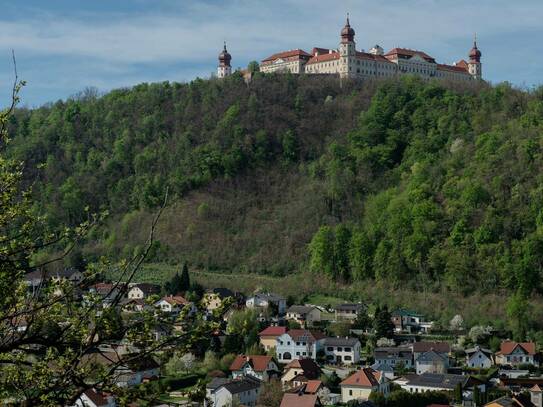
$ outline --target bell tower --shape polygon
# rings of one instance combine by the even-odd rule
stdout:
[[[355,30],[351,28],[349,18],[349,14],[347,14],[346,24],[341,31],[341,41],[339,46],[340,60],[340,76],[345,77],[351,76],[353,73],[353,69],[355,61],[356,53],[356,45],[354,40],[355,34]]]
[[[219,64],[217,70],[217,77],[219,78],[223,78],[230,75],[232,71],[230,63],[231,61],[231,55],[228,53],[226,45],[226,41],[225,40],[223,50],[219,55],[218,60],[219,58]]]
[[[469,72],[474,79],[481,80],[482,78],[482,68],[481,59],[482,53],[477,47],[477,39],[475,34],[473,46],[469,53],[469,57],[468,68]]]

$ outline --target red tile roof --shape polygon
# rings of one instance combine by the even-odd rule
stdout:
[[[272,55],[262,60],[262,62],[269,62],[273,61],[277,59],[282,59],[294,57],[311,57],[311,55],[306,52],[305,51],[300,49],[295,49],[297,50],[292,50],[280,52]]]
[[[311,53],[313,56],[317,54],[327,54],[331,52],[329,51],[334,51],[326,48],[314,47],[311,52]]]
[[[302,359],[294,360],[287,364],[284,369],[285,373],[288,369],[302,369],[304,376],[310,379],[314,379],[319,378],[322,372],[320,368],[314,360],[307,358]]]
[[[318,399],[317,395],[311,395],[294,393],[285,393],[279,407],[313,407],[321,404],[318,404]]]
[[[340,56],[339,52],[331,52],[333,53],[320,54],[316,56],[314,56],[308,61],[306,65],[311,64],[325,62],[336,60],[337,60],[341,57]]]
[[[538,384],[536,384],[528,391],[533,392],[543,392],[541,388]]]
[[[322,381],[318,380],[309,380],[305,388],[305,393],[310,394],[314,394],[318,392],[322,385]]]
[[[84,393],[92,402],[95,405],[99,407],[102,406],[107,406],[108,404],[108,400],[94,389],[89,389],[84,392]]]
[[[279,336],[287,332],[287,327],[274,326],[270,326],[262,330],[259,334],[259,336]]]
[[[264,372],[267,368],[269,363],[274,359],[270,356],[260,355],[238,355],[232,363],[230,367],[230,371],[236,371],[241,370],[246,363],[250,363],[254,371],[260,372]]]
[[[364,368],[359,370],[352,375],[348,377],[340,383],[340,386],[350,386],[369,387],[373,387],[378,386],[380,377],[380,373],[370,368]]]
[[[501,343],[500,350],[497,354],[507,355],[511,354],[518,345],[529,355],[535,355],[536,352],[535,343],[531,342],[522,343],[518,343],[513,341],[505,341]]]
[[[457,66],[442,64],[437,64],[437,69],[439,70],[455,72],[464,73],[468,74],[469,73],[467,69],[461,66]]]
[[[458,61],[455,65],[466,69],[466,71],[469,67],[468,63],[465,60],[461,59],[463,60]]]
[[[190,302],[183,297],[181,296],[167,296],[162,299],[172,305],[185,305],[189,303]]]
[[[402,48],[394,48],[387,53],[386,52],[385,57],[391,57],[400,55],[405,56],[412,57],[416,55],[417,55],[429,62],[434,62],[435,64],[435,59],[424,52],[421,51]]]
[[[357,58],[365,59],[380,62],[384,62],[394,64],[394,63],[385,57],[381,55],[377,55],[369,53],[357,51],[356,54]]]

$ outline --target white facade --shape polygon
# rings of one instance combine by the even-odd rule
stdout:
[[[470,52],[468,62],[462,60],[453,65],[439,64],[431,57],[423,52],[401,48],[395,48],[386,54],[378,44],[371,48],[369,52],[357,51],[354,38],[355,34],[347,18],[347,22],[341,33],[341,40],[338,49],[313,48],[310,54],[300,49],[278,53],[263,60],[260,65],[260,70],[266,73],[275,72],[279,73],[308,74],[335,74],[341,77],[356,78],[388,78],[406,74],[416,75],[428,79],[434,78],[458,81],[466,81],[482,78],[482,67],[480,61],[481,54],[474,42],[474,47]]]
[[[272,294],[267,294],[259,293],[251,297],[246,300],[246,308],[254,308],[258,307],[263,308],[268,308],[272,303],[276,306],[279,314],[284,316],[286,309],[286,299],[276,295]]]
[[[467,358],[466,363],[468,367],[473,368],[489,368],[493,365],[493,361],[491,357],[491,352],[486,352],[480,349],[475,349],[471,352],[467,352]]]
[[[318,352],[324,347],[324,338],[315,340],[309,336],[301,335],[293,338],[289,332],[288,332],[276,338],[276,352],[277,360],[281,363],[287,363],[295,359],[309,358],[315,360]]]
[[[359,340],[346,339],[340,338],[326,338],[324,344],[325,357],[327,362],[349,365],[360,362],[360,353],[361,345]]]

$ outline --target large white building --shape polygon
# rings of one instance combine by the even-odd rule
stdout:
[[[355,40],[355,30],[350,26],[349,17],[340,33],[341,39],[338,49],[320,48],[316,47],[309,53],[301,49],[290,50],[277,53],[261,61],[259,70],[264,73],[279,72],[298,74],[332,74],[347,78],[388,78],[406,74],[416,75],[429,79],[434,78],[456,80],[465,80],[482,79],[481,53],[475,41],[468,55],[468,61],[462,59],[453,65],[441,64],[436,62],[434,58],[422,51],[403,48],[395,48],[386,53],[379,45],[375,45],[367,52],[357,50]],[[224,50],[219,59],[219,77],[224,77],[225,71],[220,69],[224,64]]]

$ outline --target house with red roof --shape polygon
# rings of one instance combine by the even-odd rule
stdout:
[[[499,351],[495,354],[496,358],[496,363],[500,365],[506,365],[517,366],[523,364],[529,364],[539,366],[539,362],[536,357],[536,347],[534,342],[526,342],[520,343],[508,340],[501,343]]]
[[[277,338],[287,332],[287,327],[275,326],[269,326],[263,330],[259,333],[260,343],[265,350],[268,351],[275,348]]]
[[[88,389],[82,393],[76,401],[75,404],[76,407],[116,407],[116,402],[114,397],[105,393],[99,392],[94,389]]]
[[[285,393],[281,402],[280,407],[318,407],[322,406],[319,397],[316,395],[301,393]]]
[[[232,363],[229,369],[234,379],[242,377],[249,376],[256,378],[261,381],[269,381],[270,378],[278,376],[280,371],[276,361],[272,356],[262,355],[238,355]]]
[[[408,48],[397,47],[385,53],[382,47],[376,45],[370,48],[368,52],[356,49],[355,31],[350,25],[348,16],[345,25],[341,30],[339,46],[335,49],[319,47],[314,47],[310,53],[301,49],[297,49],[276,53],[262,60],[260,66],[260,71],[267,73],[275,72],[280,73],[324,75],[336,75],[341,77],[365,79],[370,78],[384,79],[397,77],[405,74],[414,75],[427,79],[442,79],[456,81],[465,81],[478,80],[482,78],[481,53],[475,40],[469,53],[467,62],[464,58],[452,65],[439,63],[431,56],[425,52]]]
[[[369,399],[371,392],[379,392],[388,395],[389,391],[389,380],[381,373],[370,368],[362,368],[350,376],[345,379],[340,383],[341,393],[341,401],[344,403],[354,400],[364,401]]]
[[[171,296],[166,296],[155,302],[154,306],[159,309],[163,312],[170,313],[178,313],[186,306],[192,304],[183,297],[178,295],[174,296],[170,295]]]
[[[283,370],[283,374],[281,378],[282,385],[286,388],[293,388],[303,384],[307,383],[311,380],[316,380],[322,375],[322,371],[318,364],[314,360],[307,358],[300,359],[295,359],[286,365]]]

